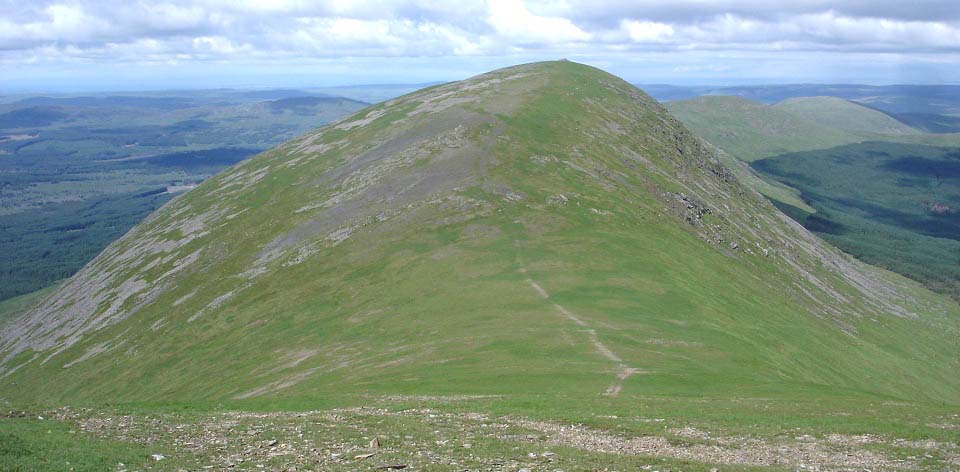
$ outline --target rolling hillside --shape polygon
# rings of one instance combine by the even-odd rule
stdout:
[[[695,133],[737,158],[748,162],[753,160],[780,154],[835,146],[861,141],[862,137],[842,128],[837,128],[793,114],[790,109],[768,105],[743,98],[728,96],[706,96],[697,98],[665,103],[665,107]]]
[[[740,178],[772,200],[808,229],[861,259],[911,277],[942,293],[960,297],[957,251],[960,235],[952,221],[956,215],[954,160],[960,144],[960,134],[928,134],[909,126],[884,113],[834,96],[793,98],[769,106],[737,97],[703,97],[691,100],[671,102],[666,105],[678,118],[709,142],[759,171],[759,175],[739,169]]]
[[[353,113],[368,104],[340,97],[312,96],[296,90],[235,91],[203,90],[187,92],[147,92],[125,95],[23,97],[0,104],[0,300],[36,291],[73,275],[103,249],[176,194],[231,165],[310,130]]]
[[[369,108],[236,165],[165,205],[24,315],[0,327],[0,396],[8,401],[48,404],[154,403],[314,409],[340,401],[363,408],[340,411],[337,424],[365,425],[350,441],[368,443],[372,434],[404,434],[428,448],[444,448],[436,418],[461,418],[420,410],[379,410],[368,425],[370,401],[426,402],[465,399],[481,402],[445,411],[503,414],[600,425],[610,434],[651,430],[634,416],[671,410],[671,428],[700,422],[729,428],[730,434],[784,434],[784,424],[837,430],[838,420],[798,419],[840,406],[855,413],[839,422],[869,432],[904,431],[897,412],[864,419],[881,402],[939,406],[960,404],[960,306],[905,279],[856,261],[813,236],[743,184],[691,132],[651,98],[617,77],[587,66],[563,61],[517,66],[417,92]],[[784,464],[798,466],[805,456],[690,455],[665,442],[661,454],[701,464],[775,465],[769,457],[786,457]],[[472,413],[512,442],[559,435],[560,426],[517,419],[504,426]],[[598,467],[592,456],[617,448],[584,436],[553,446],[585,449],[570,470]],[[944,414],[945,408],[923,407],[902,418]],[[476,455],[501,455],[492,443],[481,442]],[[486,433],[461,428],[455,455],[466,438]],[[332,461],[350,471],[351,465],[325,455],[312,464]],[[236,429],[249,417],[239,415],[223,428]],[[278,414],[254,421],[288,421]],[[848,461],[844,454],[823,461]],[[165,423],[191,425],[187,418]]]
[[[684,100],[704,96],[735,96],[767,104],[773,104],[790,99],[805,97],[834,97],[850,101],[897,116],[905,114],[919,114],[943,117],[960,115],[960,85],[898,85],[878,86],[859,84],[784,84],[728,86],[684,86],[651,84],[638,86],[660,101]]]
[[[899,135],[920,134],[918,130],[911,127],[882,112],[868,108],[855,102],[834,97],[802,97],[789,99],[776,103],[772,107],[826,127],[856,133],[865,133]]]
[[[941,146],[960,146],[960,133],[927,134],[907,125],[884,113],[847,100],[831,97],[810,97],[792,98],[770,105],[737,96],[703,96],[697,98],[667,102],[664,106],[695,133],[737,158],[748,162],[791,152],[809,151],[868,141],[884,141]]]

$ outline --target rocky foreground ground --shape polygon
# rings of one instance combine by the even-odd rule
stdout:
[[[960,470],[960,441],[910,440],[874,435],[825,434],[813,435],[791,430],[772,437],[715,433],[669,419],[639,416],[632,418],[605,418],[626,423],[645,423],[655,434],[631,435],[618,430],[508,416],[497,416],[424,407],[406,408],[394,407],[365,407],[303,412],[134,413],[99,409],[67,408],[44,411],[9,411],[4,420],[58,421],[70,425],[71,434],[141,445],[150,453],[143,464],[116,463],[115,470],[457,470],[468,471],[678,470],[746,470],[755,469],[831,471],[920,470]],[[933,426],[960,433],[960,415],[954,415]]]

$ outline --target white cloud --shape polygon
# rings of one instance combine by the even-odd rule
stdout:
[[[487,0],[488,14],[487,21],[499,35],[522,45],[559,43],[583,41],[589,40],[591,35],[578,27],[566,18],[559,17],[541,16],[531,13],[521,0]]]
[[[62,42],[81,43],[97,39],[111,32],[113,28],[109,22],[97,17],[88,15],[82,7],[77,5],[52,4],[45,7],[37,17],[31,21],[19,22],[0,17],[0,48],[7,49],[18,49],[18,47],[34,47],[43,43]]]
[[[131,23],[143,25],[149,30],[158,31],[176,31],[202,27],[208,19],[208,13],[202,8],[198,6],[184,6],[168,3],[151,4],[142,4],[142,9],[135,18],[130,18]]]
[[[135,46],[144,39],[165,42],[171,49],[184,45],[186,54],[193,53],[195,38],[219,38],[219,46],[209,48],[208,54],[275,54],[283,57],[320,55],[359,56],[476,55],[528,51],[557,52],[597,49],[626,51],[647,48],[685,50],[817,49],[856,52],[864,50],[908,53],[918,50],[956,54],[960,49],[960,25],[955,21],[855,15],[864,9],[862,1],[828,2],[821,0],[775,2],[779,15],[766,1],[750,0],[710,2],[695,0],[616,2],[605,0],[494,0],[462,2],[433,2],[426,0],[204,0],[76,1],[69,3],[35,3],[28,6],[7,0],[7,8],[0,8],[0,48],[5,60],[38,55],[44,47],[96,50],[106,44]],[[903,9],[888,1],[877,1],[877,12],[898,12]]]
[[[673,26],[663,23],[647,21],[624,20],[621,27],[625,29],[630,40],[636,42],[658,42],[667,40],[674,34],[674,30]]]
[[[302,54],[312,57],[375,56],[430,56],[478,54],[484,49],[482,38],[472,39],[470,35],[462,30],[431,22],[418,22],[410,20],[365,20],[353,18],[310,18],[297,18],[296,26],[289,31],[269,31],[267,47],[276,49],[275,53],[286,54]]]
[[[916,0],[912,3],[895,0],[785,0],[773,3],[767,0],[638,0],[627,2],[612,0],[481,0],[446,2],[425,0],[115,0],[0,0],[0,64],[65,63],[190,63],[258,60],[285,64],[327,58],[436,58],[524,56],[551,57],[601,57],[613,64],[650,54],[673,54],[674,59],[697,52],[716,54],[752,54],[760,60],[760,52],[832,54],[836,57],[866,53],[891,55],[906,61],[920,54],[940,64],[960,64],[960,11],[953,0]]]
[[[200,53],[213,54],[218,56],[225,55],[232,55],[251,51],[253,49],[248,45],[239,45],[227,38],[219,36],[205,36],[193,38],[191,42],[194,49]],[[149,45],[157,45],[158,43],[154,41],[150,41]]]

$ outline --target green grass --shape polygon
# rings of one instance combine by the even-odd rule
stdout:
[[[797,401],[754,397],[735,398],[721,397],[684,398],[666,397],[596,398],[584,404],[582,398],[547,395],[462,398],[349,396],[181,405],[134,404],[78,410],[61,410],[59,421],[34,419],[49,412],[31,411],[28,418],[0,419],[7,446],[1,460],[24,465],[3,470],[58,470],[53,462],[68,463],[76,470],[99,470],[122,461],[130,469],[198,469],[208,466],[248,470],[319,466],[322,470],[363,470],[389,464],[403,464],[418,470],[461,470],[487,467],[496,463],[508,469],[569,470],[664,468],[703,472],[717,467],[727,470],[793,470],[785,453],[798,445],[800,436],[829,444],[831,436],[857,437],[866,433],[876,440],[871,444],[847,449],[852,452],[870,451],[891,458],[925,458],[917,464],[922,471],[950,469],[949,447],[929,449],[919,443],[955,444],[956,432],[939,425],[957,421],[956,408],[913,403],[829,398],[828,404],[812,397]],[[724,448],[732,452],[746,444],[760,445],[780,454],[782,467],[751,467],[718,461],[677,457],[668,451],[661,455],[597,449],[554,442],[566,436],[517,424],[517,420],[531,420],[584,428],[609,438],[664,438],[678,448],[691,448],[723,438],[742,438]],[[690,438],[677,431],[689,427],[709,434],[709,438]],[[296,454],[268,454],[278,450],[263,445],[275,442],[282,451],[292,449]],[[147,455],[157,453],[165,454],[161,462],[146,461]],[[382,444],[380,449],[367,448],[374,436]],[[149,442],[147,448],[128,441]],[[809,457],[808,467],[819,459]]]
[[[263,417],[227,412],[195,412],[130,409],[85,411],[63,422],[25,419],[0,419],[0,423],[9,431],[0,462],[8,470],[152,470],[200,469],[205,467],[245,470],[283,470],[294,464],[320,467],[324,470],[371,470],[383,465],[402,464],[417,470],[446,471],[481,468],[497,465],[510,469],[529,468],[533,470],[590,470],[615,467],[623,469],[664,468],[706,472],[717,465],[707,462],[641,455],[621,455],[548,444],[543,433],[518,426],[485,430],[478,421],[461,418],[457,410],[467,404],[428,409],[431,413],[410,414],[411,409],[401,410],[401,405],[422,407],[422,404],[385,404],[385,410],[336,410],[337,420],[331,421],[321,413],[291,414],[272,412]],[[282,453],[268,457],[265,445],[275,442],[282,446],[292,445],[318,460],[301,460]],[[151,449],[105,438],[119,433],[151,439]],[[88,419],[115,419],[94,433],[81,433],[75,428]],[[178,448],[186,439],[206,447],[195,449]],[[160,462],[145,459],[158,450],[166,457]],[[761,470],[757,467],[731,466],[724,469],[740,471]],[[219,446],[198,439],[203,437],[227,440]],[[379,438],[380,449],[367,449],[372,437]],[[122,414],[129,427],[117,427],[115,421]],[[224,419],[231,422],[229,428],[223,429]],[[175,424],[177,429],[166,427],[165,423]]]
[[[37,305],[43,298],[51,293],[56,289],[58,284],[53,284],[46,288],[26,294],[0,301],[0,325],[9,321],[15,319]]]
[[[11,472],[46,471],[94,471],[143,468],[148,465],[149,455],[153,453],[147,448],[124,441],[96,439],[77,430],[74,425],[65,422],[35,417],[21,418],[0,418],[0,469]]]

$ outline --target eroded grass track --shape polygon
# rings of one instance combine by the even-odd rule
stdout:
[[[641,370],[627,365],[621,357],[600,340],[595,329],[582,319],[561,305],[553,302],[553,306],[564,318],[580,327],[587,336],[598,354],[615,364],[615,376],[614,380],[605,390],[604,394],[614,396],[619,395],[622,389],[624,381],[632,375],[643,372]],[[548,292],[539,284],[531,278],[527,278],[526,281],[538,294],[542,299],[549,300],[550,296]]]

